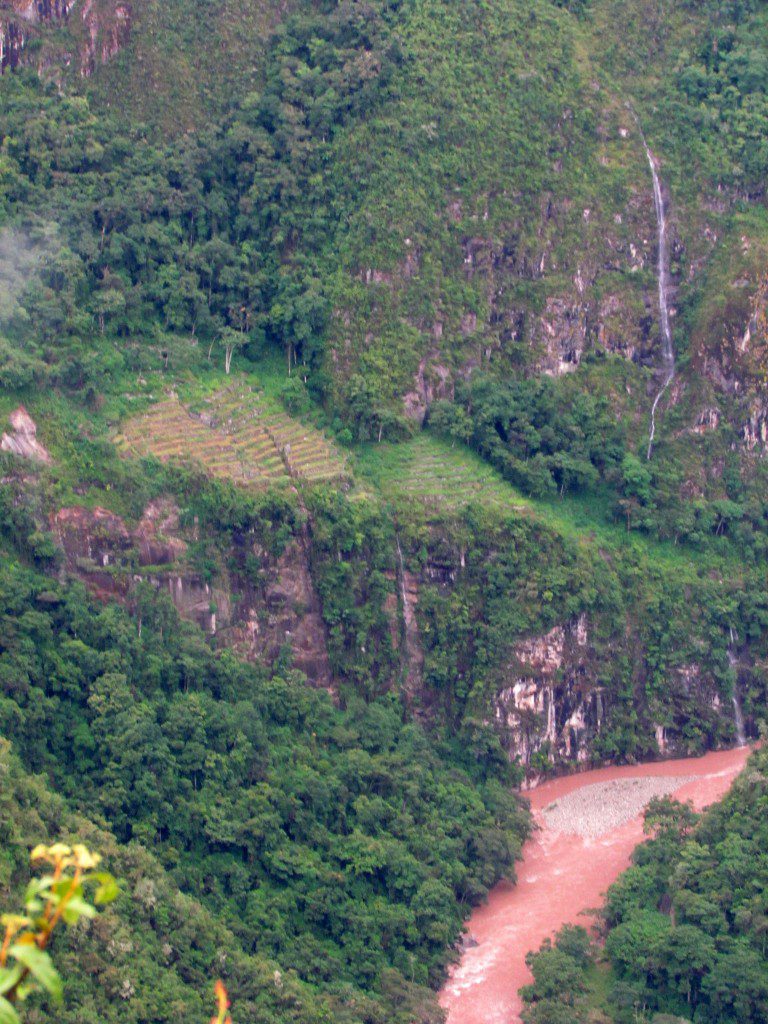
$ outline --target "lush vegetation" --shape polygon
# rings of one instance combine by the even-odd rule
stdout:
[[[453,442],[467,443],[524,493],[539,497],[572,494],[599,494],[605,499],[604,515],[632,529],[700,547],[723,535],[731,539],[743,557],[761,558],[766,549],[765,468],[761,463],[744,472],[734,451],[723,450],[724,468],[703,494],[692,500],[685,481],[689,466],[678,450],[649,462],[632,448],[629,426],[616,417],[616,404],[607,393],[587,393],[581,382],[571,377],[555,381],[548,377],[507,382],[477,375],[458,388],[454,402],[438,401],[430,409],[429,422],[433,429]]]
[[[8,558],[2,569],[3,636],[0,657],[3,690],[0,731],[14,742],[29,771],[45,773],[72,805],[104,820],[120,842],[149,845],[179,886],[203,901],[237,937],[244,952],[271,956],[323,991],[369,993],[359,1019],[408,1019],[420,987],[435,982],[468,907],[479,899],[501,874],[513,872],[527,818],[505,785],[499,757],[492,776],[479,754],[437,753],[417,726],[405,724],[397,701],[354,702],[342,713],[325,693],[308,690],[296,674],[268,675],[208,647],[196,627],[181,625],[170,603],[149,590],[138,594],[140,625],[115,606],[95,607],[79,585],[63,588]]]
[[[121,898],[89,931],[75,928],[63,953],[75,980],[60,1019],[140,1022],[203,1018],[210,978],[224,973],[244,1020],[297,1023],[438,1020],[433,995],[469,907],[513,867],[528,821],[508,789],[522,773],[505,755],[506,727],[490,728],[496,698],[515,678],[519,642],[585,624],[575,670],[553,684],[601,694],[603,719],[587,753],[596,760],[654,756],[660,727],[686,752],[731,741],[730,700],[737,690],[752,733],[766,703],[766,464],[743,446],[765,428],[768,16],[759,0],[462,0],[294,0],[290,3],[150,0],[136,14],[130,42],[86,82],[71,54],[83,43],[80,17],[33,34],[27,67],[0,79],[0,416],[25,403],[54,461],[40,468],[3,454],[0,466],[0,733],[14,744],[0,753],[0,883],[4,903],[26,873],[26,843],[62,831],[108,853],[138,899]],[[758,837],[755,773],[723,809],[696,825],[664,804],[656,838],[608,900],[614,1018],[670,1012],[706,1022],[764,1016],[759,851],[738,821],[737,803]],[[66,571],[49,523],[62,506],[106,507],[133,526],[155,498],[176,502],[185,554],[177,568],[244,601],[291,545],[299,548],[319,604],[334,694],[308,690],[286,643],[271,664],[249,665],[178,617],[132,549],[102,569],[125,603],[99,605]],[[653,461],[644,458],[657,346],[654,214],[640,124],[658,160],[669,203],[677,379],[663,400]],[[529,1020],[578,1020],[607,974],[580,932],[570,930],[535,960]],[[417,656],[406,623],[407,582],[416,580]],[[753,979],[743,1006],[730,998],[736,972]],[[559,755],[545,744],[530,767],[545,771]],[[574,1005],[556,1007],[564,977]]]
[[[0,880],[3,907],[16,912],[19,894],[30,881],[29,852],[43,831],[75,843],[83,840],[100,849],[111,870],[119,877],[120,895],[93,922],[56,936],[51,948],[55,963],[66,982],[63,1003],[45,1007],[49,1017],[72,1024],[85,1018],[120,1022],[207,1020],[212,979],[223,974],[229,988],[238,991],[238,1009],[244,1018],[266,1022],[281,1021],[311,1024],[333,1017],[346,1022],[361,1019],[353,1013],[348,1015],[339,1000],[329,1000],[299,982],[293,972],[281,972],[275,962],[245,953],[236,937],[203,904],[182,892],[151,853],[137,843],[119,844],[103,824],[74,812],[61,797],[53,793],[44,779],[27,773],[4,739],[0,748],[0,826],[3,838]]]
[[[94,919],[96,907],[113,901],[120,891],[112,875],[104,871],[95,872],[102,857],[90,851],[84,844],[78,843],[71,847],[63,843],[37,844],[29,855],[33,865],[45,865],[42,875],[33,879],[27,888],[21,913],[2,915],[3,940],[0,946],[0,1018],[7,1024],[20,1024],[16,1007],[38,991],[47,992],[57,1003],[61,1000],[63,984],[47,950],[57,926],[63,924],[73,927],[83,920]]]
[[[402,399],[417,372],[456,375],[455,401],[435,401],[429,419],[440,431],[468,442],[531,495],[609,488],[609,513],[632,528],[695,543],[725,532],[760,553],[765,531],[762,475],[728,454],[738,439],[739,415],[726,390],[715,399],[694,382],[671,416],[652,466],[643,466],[647,376],[584,337],[589,357],[565,382],[531,377],[543,359],[537,317],[565,302],[567,331],[576,308],[565,294],[582,271],[572,254],[580,249],[593,277],[584,316],[602,315],[590,303],[619,302],[608,329],[615,350],[632,344],[636,361],[655,362],[653,338],[637,338],[641,290],[653,293],[651,269],[633,275],[623,263],[599,266],[598,247],[627,248],[638,230],[653,235],[653,223],[628,217],[633,194],[649,186],[641,150],[627,172],[627,153],[606,140],[626,115],[619,98],[629,85],[649,131],[658,129],[680,237],[674,274],[684,276],[687,261],[708,264],[701,237],[721,231],[742,262],[716,257],[681,293],[678,355],[703,362],[719,349],[723,309],[742,331],[767,229],[761,211],[763,16],[754,4],[679,6],[663,15],[639,0],[626,13],[627,33],[610,46],[593,46],[614,14],[610,1],[573,8],[541,2],[532,8],[509,1],[477,10],[438,3],[343,4],[289,14],[258,62],[260,71],[217,124],[166,143],[136,122],[100,107],[104,80],[93,95],[64,95],[27,73],[4,77],[1,118],[3,205],[0,245],[0,382],[10,388],[60,386],[112,422],[125,412],[125,394],[156,394],[155,370],[174,373],[280,352],[288,370],[296,365],[343,440],[406,436],[414,427],[403,415]],[[686,432],[704,401],[721,406],[720,426],[706,444]],[[730,188],[727,216],[698,208],[700,189]],[[646,52],[652,70],[645,85],[630,73],[628,53]],[[760,388],[759,368],[743,366],[739,374]],[[599,98],[585,83],[588,71],[604,83]],[[190,46],[207,22],[180,31]],[[692,178],[688,156],[693,141],[701,154]],[[440,54],[461,52],[449,74]],[[463,369],[478,366],[484,371],[462,385]],[[481,60],[471,42],[478,33],[486,40]],[[520,71],[522,57],[537,62],[531,75]],[[549,196],[542,224],[539,196]]]

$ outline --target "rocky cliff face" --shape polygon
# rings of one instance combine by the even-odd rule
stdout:
[[[509,683],[496,695],[494,711],[497,721],[501,726],[505,745],[511,757],[518,758],[526,768],[530,768],[533,755],[541,752],[543,760],[551,763],[587,761],[591,755],[591,744],[601,727],[605,713],[603,690],[595,686],[586,666],[589,649],[588,625],[584,615],[563,626],[558,626],[545,635],[525,640],[516,645],[507,668]]]
[[[726,412],[736,430],[746,451],[761,455],[768,446],[768,390],[765,378],[765,368],[768,357],[768,280],[765,270],[768,253],[761,238],[744,230],[738,247],[732,249],[723,257],[724,265],[717,268],[721,293],[717,302],[706,308],[692,335],[691,346],[693,366],[696,372],[711,388],[712,405],[718,422]],[[704,408],[694,429],[713,424],[713,415]]]
[[[262,581],[258,587],[247,586],[239,596],[237,610],[224,634],[226,640],[250,660],[273,662],[287,646],[290,650],[294,667],[302,671],[313,685],[330,688],[332,683],[326,641],[326,631],[321,612],[321,606],[310,574],[307,536],[301,535],[290,543],[278,559],[271,558],[263,548],[254,549],[262,565]]]
[[[130,528],[120,516],[101,508],[68,507],[55,513],[51,526],[64,554],[66,569],[80,577],[94,594],[103,599],[115,598],[131,605],[136,586],[143,581],[166,591],[181,615],[197,623],[205,632],[249,659],[271,664],[286,647],[291,651],[293,665],[305,673],[313,685],[327,687],[331,685],[324,626],[309,570],[304,538],[295,539],[277,559],[247,536],[238,539],[235,561],[247,552],[256,556],[260,569],[258,584],[230,570],[211,583],[194,570],[188,559],[188,540],[180,526],[178,510],[171,501],[150,502],[137,526]]]
[[[560,622],[547,631],[511,640],[505,650],[503,604],[517,601],[515,570],[510,570],[508,596],[498,592],[489,599],[485,591],[498,585],[502,572],[499,547],[488,547],[479,563],[476,550],[466,561],[460,541],[440,524],[433,524],[399,564],[388,605],[393,639],[401,654],[405,695],[415,712],[429,719],[458,713],[466,696],[465,713],[493,723],[510,760],[519,762],[530,779],[548,770],[568,771],[604,758],[689,756],[699,743],[713,749],[736,741],[739,729],[736,706],[748,737],[757,735],[754,694],[761,691],[758,668],[746,642],[733,654],[735,704],[720,664],[703,637],[691,640],[687,660],[675,664],[675,652],[669,652],[663,684],[654,681],[647,620],[630,616],[617,633],[615,623],[600,612],[581,613]],[[691,740],[690,722],[697,723],[697,738]],[[622,747],[627,733],[632,733],[631,748]],[[485,624],[475,631],[473,623],[480,618]],[[455,629],[449,618],[454,614],[460,624]],[[482,678],[482,695],[476,686]]]
[[[131,32],[133,17],[133,7],[131,3],[114,0],[82,0],[81,17],[84,29],[84,40],[80,48],[80,64],[81,74],[86,77],[92,75],[98,65],[108,63],[122,49],[127,45]]]
[[[50,463],[51,457],[47,450],[37,438],[37,426],[23,406],[19,406],[9,417],[10,431],[2,434],[0,441],[0,450],[12,453],[20,457],[43,463]]]
[[[25,48],[28,42],[46,29],[61,29],[67,26],[70,30],[66,37],[49,39],[51,45],[35,56],[33,61],[41,68],[56,65],[62,67],[74,64],[85,78],[90,76],[98,65],[106,63],[126,45],[130,36],[133,14],[132,5],[124,0],[0,0],[0,71],[13,70],[26,60]]]
[[[75,0],[1,0],[0,5],[0,70],[15,69],[21,62],[25,45],[37,26],[66,23]]]
[[[641,637],[601,638],[600,624],[582,613],[542,633],[512,641],[503,662],[486,678],[496,681],[480,713],[495,724],[509,759],[521,763],[530,779],[548,769],[567,770],[592,762],[605,747],[604,737],[621,730],[622,715],[632,714],[644,757],[687,754],[686,725],[694,716],[710,747],[729,742],[736,729],[735,707],[749,736],[756,735],[754,707],[741,707],[739,695],[754,691],[754,668],[747,644],[734,651],[736,702],[732,704],[721,682],[694,660],[669,669],[659,704],[648,687]],[[247,659],[270,666],[286,652],[312,685],[334,689],[323,610],[312,577],[312,542],[305,526],[276,557],[250,534],[235,535],[225,563],[213,581],[195,570],[192,555],[198,529],[181,527],[178,508],[169,500],[151,501],[135,526],[104,508],[63,507],[51,518],[52,529],[64,554],[65,569],[80,577],[97,597],[136,606],[137,588],[143,582],[166,592],[182,616],[197,623],[208,635]],[[449,608],[466,607],[470,619],[480,609],[465,602],[480,600],[478,565],[465,564],[462,549],[442,527],[434,526],[419,563],[404,559],[398,543],[390,592],[385,600],[393,649],[399,653],[401,671],[390,676],[416,714],[431,718],[444,714],[444,691],[432,688],[430,672],[442,659],[429,609],[439,599]],[[606,660],[614,658],[614,644],[637,654],[628,689],[614,680]],[[458,648],[453,655],[472,674],[472,651]],[[487,563],[492,565],[499,552],[488,550]]]

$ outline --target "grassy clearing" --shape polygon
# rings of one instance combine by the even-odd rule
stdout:
[[[361,472],[387,497],[396,501],[419,501],[436,512],[453,511],[472,503],[480,502],[484,505],[502,510],[507,509],[526,510],[530,504],[490,466],[472,452],[460,446],[453,446],[424,432],[408,443],[367,445],[358,452],[357,463]]]
[[[459,444],[453,445],[425,432],[408,442],[399,444],[369,444],[357,452],[356,467],[360,477],[369,481],[387,499],[398,505],[418,502],[437,518],[442,513],[456,511],[472,503],[501,512],[514,512],[535,518],[561,535],[574,541],[625,554],[639,561],[651,558],[659,567],[694,577],[704,568],[718,569],[738,560],[726,543],[717,551],[709,549],[704,552],[670,542],[652,540],[635,532],[629,533],[622,524],[610,520],[609,497],[601,494],[560,498],[544,501],[525,497],[476,454]]]

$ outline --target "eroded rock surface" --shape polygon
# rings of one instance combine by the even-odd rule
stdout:
[[[507,671],[508,684],[498,693],[495,703],[495,717],[503,729],[505,745],[511,757],[518,758],[528,768],[535,753],[542,752],[548,760],[585,762],[589,758],[591,741],[599,730],[604,714],[602,691],[593,685],[584,667],[589,653],[587,617],[582,615],[566,625],[557,626],[545,635],[523,640],[515,646]]]
[[[248,581],[234,569],[209,582],[188,561],[188,541],[179,523],[179,511],[173,502],[167,499],[150,502],[137,525],[131,529],[119,515],[102,508],[69,507],[61,509],[53,518],[52,529],[64,553],[66,568],[80,577],[94,594],[103,599],[116,598],[130,605],[137,584],[144,581],[167,591],[179,613],[250,660],[271,664],[287,646],[291,651],[293,666],[304,672],[312,685],[331,687],[331,679],[321,607],[311,579],[305,539],[295,539],[277,559],[247,536],[239,538],[233,561],[248,551],[257,556],[261,568],[259,582]]]
[[[9,417],[10,432],[3,434],[0,440],[0,449],[14,454],[20,457],[47,464],[51,462],[51,456],[43,445],[37,439],[37,425],[23,406],[19,406]]]
[[[305,537],[293,540],[278,559],[271,559],[263,549],[259,553],[264,567],[262,588],[251,588],[243,594],[238,613],[229,636],[236,649],[252,660],[274,661],[286,646],[290,648],[294,667],[305,673],[308,680],[317,686],[331,687],[331,677],[326,641],[326,629],[322,618],[321,607],[309,570],[309,558]]]
[[[90,76],[99,64],[107,64],[129,41],[133,19],[133,5],[125,0],[0,0],[0,71],[13,70],[25,62],[24,52],[30,40],[40,35],[42,29],[71,25],[72,33],[62,40],[62,46],[54,42],[44,56],[37,55],[34,59],[42,69],[50,64],[77,67],[84,77]]]

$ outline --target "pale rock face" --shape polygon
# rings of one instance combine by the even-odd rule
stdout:
[[[110,60],[126,45],[131,31],[133,10],[129,2],[117,2],[106,10],[98,7],[94,0],[83,0],[81,16],[87,31],[87,38],[85,48],[80,57],[81,74],[85,77],[91,76],[98,64],[105,64]]]
[[[716,430],[719,425],[720,419],[720,411],[715,407],[708,407],[701,411],[692,430],[697,434],[703,434],[709,431]]]
[[[66,21],[76,0],[5,0],[0,11],[0,72],[17,67],[21,60],[22,52],[27,42],[29,30],[23,26],[51,23],[60,23]]]
[[[495,716],[505,734],[505,745],[511,758],[517,758],[528,768],[534,753],[546,749],[550,761],[565,760],[580,763],[589,758],[589,740],[599,729],[604,716],[603,698],[599,688],[585,689],[581,675],[581,666],[587,653],[589,637],[586,615],[582,615],[565,625],[558,625],[544,635],[523,640],[516,645],[510,665],[511,682],[496,695]]]
[[[123,0],[37,0],[4,0],[0,14],[0,70],[15,69],[22,62],[24,49],[35,30],[34,26],[47,25],[57,26],[66,23],[78,13],[85,30],[85,35],[76,58],[82,75],[89,78],[98,64],[105,64],[125,46],[130,36],[133,16],[132,4]],[[61,62],[69,64],[73,57],[69,51],[58,54]]]
[[[51,462],[51,456],[45,448],[37,439],[37,429],[36,424],[23,406],[19,406],[9,417],[11,432],[3,434],[0,443],[0,449],[14,454],[20,457],[47,464]]]
[[[552,297],[547,300],[544,312],[533,322],[532,339],[534,346],[542,352],[539,362],[541,371],[552,376],[558,376],[575,371],[579,364],[587,344],[587,323],[586,308],[580,303],[574,303],[572,299],[567,297],[559,298]]]
[[[552,675],[562,665],[565,630],[563,626],[557,626],[548,633],[540,637],[531,638],[520,642],[515,649],[515,657],[534,673],[539,674]]]
[[[666,751],[667,747],[666,731],[663,725],[655,725],[655,738],[659,754],[664,755]]]
[[[761,401],[757,401],[752,404],[748,418],[742,427],[742,435],[746,449],[752,451],[759,446],[765,448],[768,444],[768,405]]]
[[[453,398],[453,387],[450,369],[440,362],[440,353],[434,349],[421,359],[414,380],[414,389],[406,394],[403,399],[404,412],[410,418],[422,423],[429,407],[435,400]],[[437,341],[442,334],[442,325],[435,324],[433,328],[433,338]]]

